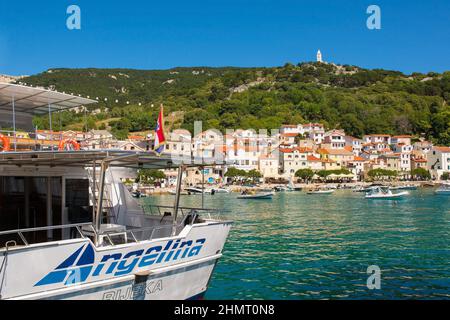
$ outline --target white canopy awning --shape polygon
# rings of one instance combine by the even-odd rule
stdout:
[[[73,95],[58,92],[41,88],[31,87],[20,85],[0,82],[0,111],[12,111],[13,100],[14,102],[14,108],[16,113],[22,113],[34,115],[42,115],[49,112],[49,104],[52,110],[53,111],[65,110],[95,103],[97,103],[97,101]]]

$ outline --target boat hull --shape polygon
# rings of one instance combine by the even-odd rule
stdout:
[[[329,195],[334,193],[334,190],[328,190],[326,191],[319,191],[307,192],[308,195]]]
[[[237,199],[248,199],[259,200],[263,200],[272,199],[272,198],[274,194],[272,193],[266,193],[268,194],[252,195],[242,195],[237,197]]]
[[[188,266],[180,266],[179,268],[156,275],[148,276],[143,282],[134,276],[115,280],[83,285],[63,290],[54,290],[43,293],[25,296],[15,298],[18,300],[191,300],[200,299],[206,292],[212,274],[219,257],[203,262],[196,263]]]
[[[0,266],[4,260],[8,261],[0,274],[5,280],[1,289],[1,298],[15,300],[35,300],[44,299],[59,300],[63,299],[124,300],[182,300],[200,296],[206,292],[215,265],[222,255],[222,250],[232,224],[231,222],[206,222],[185,227],[179,236],[97,248],[88,238],[66,240],[11,248],[7,251],[0,249]]]
[[[386,195],[366,195],[365,197],[366,199],[377,200],[390,200],[401,199],[408,195],[410,193],[406,192],[401,192],[401,193]]]
[[[440,195],[450,195],[450,190],[437,190],[436,189],[435,194]]]

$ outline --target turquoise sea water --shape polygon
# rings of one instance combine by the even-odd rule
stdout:
[[[303,192],[277,193],[272,200],[236,200],[237,194],[227,194],[205,195],[205,207],[222,208],[229,210],[224,216],[235,221],[224,250],[224,255],[218,264],[212,278],[206,299],[434,299],[439,298],[450,299],[450,196],[435,196],[430,188],[414,191],[405,200],[365,200],[362,193],[340,190],[331,195],[307,195]],[[381,290],[369,290],[366,285],[368,276],[367,267],[371,265],[377,265],[381,270]],[[181,196],[181,206],[201,206],[201,196]],[[173,196],[158,196],[145,200],[157,204],[173,204]]]

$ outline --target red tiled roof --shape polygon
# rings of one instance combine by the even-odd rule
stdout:
[[[324,154],[341,155],[349,155],[353,154],[352,152],[345,149],[330,149],[320,148],[316,151],[320,154]]]
[[[130,140],[144,140],[145,138],[144,136],[134,135],[129,135],[128,138]]]
[[[440,146],[435,146],[434,149],[443,153],[450,153],[450,147]]]
[[[314,161],[312,162],[316,161],[317,163],[317,161],[321,162],[322,160],[314,156],[310,155],[307,156],[307,161]]]
[[[291,153],[295,151],[299,151],[301,153],[305,153],[312,152],[313,150],[309,148],[296,147],[294,148],[280,148],[279,151],[283,153]]]

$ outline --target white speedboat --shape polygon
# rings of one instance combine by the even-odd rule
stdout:
[[[216,193],[230,193],[230,190],[225,188],[212,188],[214,189]]]
[[[185,191],[189,194],[199,194],[206,193],[206,189],[204,192],[203,189],[194,187],[187,187],[189,188],[185,188]]]
[[[205,189],[205,193],[208,194],[215,195],[213,194],[220,193],[229,193],[231,192],[227,189],[223,188],[211,188],[209,189]]]
[[[319,189],[317,190],[311,190],[307,191],[307,194],[310,195],[331,194],[335,192],[335,190],[331,189]]]
[[[276,186],[272,189],[276,191],[274,192],[283,192],[288,190],[288,188],[284,186]]]
[[[176,190],[168,190],[168,193],[172,195],[176,195],[177,194]],[[182,191],[181,190],[180,195],[188,195],[188,192],[184,191]]]
[[[273,199],[271,198],[275,195],[274,194],[273,192],[260,192],[262,193],[258,193],[250,194],[252,193],[246,194],[242,194],[237,197],[237,199]]]
[[[393,193],[389,188],[390,187],[372,187],[372,188],[365,196],[366,199],[384,199],[389,200],[402,198],[405,196],[409,195],[409,191],[405,191],[397,193]]]
[[[442,184],[436,191],[435,189],[435,194],[442,195],[450,195],[450,184]]]

